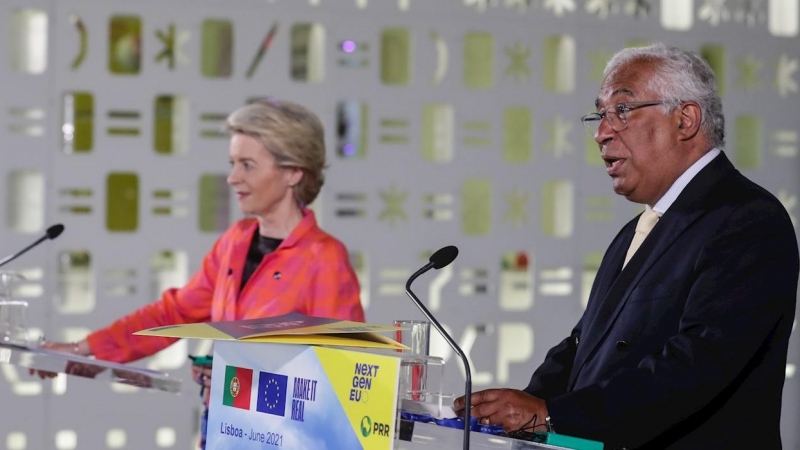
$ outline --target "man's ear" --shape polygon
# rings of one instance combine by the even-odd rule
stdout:
[[[698,103],[691,101],[682,103],[678,109],[679,117],[678,130],[679,128],[679,140],[689,140],[695,137],[699,131],[702,119],[702,113]]]

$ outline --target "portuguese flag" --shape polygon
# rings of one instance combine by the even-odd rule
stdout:
[[[232,407],[249,410],[250,408],[251,388],[252,384],[253,370],[231,366],[226,366],[223,399],[223,404]]]

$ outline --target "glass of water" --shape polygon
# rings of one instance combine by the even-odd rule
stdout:
[[[396,341],[407,346],[409,350],[403,351],[404,355],[401,362],[400,377],[401,397],[417,401],[424,401],[427,393],[427,375],[428,363],[426,358],[429,354],[430,338],[430,322],[418,320],[394,320],[394,326],[405,329],[396,331],[395,336]]]
[[[8,271],[0,271],[0,342],[24,345],[29,344],[27,333],[26,314],[28,305],[27,301],[13,300],[12,295],[14,284],[21,281],[25,281],[25,278],[19,273]]]

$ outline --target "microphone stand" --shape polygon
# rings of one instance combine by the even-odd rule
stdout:
[[[51,240],[57,238],[64,230],[64,226],[60,224],[56,224],[48,228],[43,236],[42,236],[33,243],[29,245],[20,251],[14,254],[8,256],[0,260],[0,267],[4,266],[38,245],[44,241],[49,239]]]
[[[49,237],[46,234],[36,241],[15,254],[10,255],[0,260],[0,267],[4,266],[34,247],[38,245]]]
[[[411,290],[411,283],[417,278],[434,267],[434,263],[430,262],[413,274],[408,280],[406,284],[406,293],[441,335],[442,335],[453,350],[460,358],[464,366],[466,376],[465,391],[464,425],[463,444],[463,450],[469,450],[470,432],[471,424],[470,419],[471,397],[472,384],[470,367],[465,354],[452,338],[443,328],[439,323]]]

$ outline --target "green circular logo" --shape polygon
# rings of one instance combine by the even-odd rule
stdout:
[[[373,422],[369,416],[364,416],[361,421],[361,422],[360,426],[363,437],[367,437],[371,434]]]

